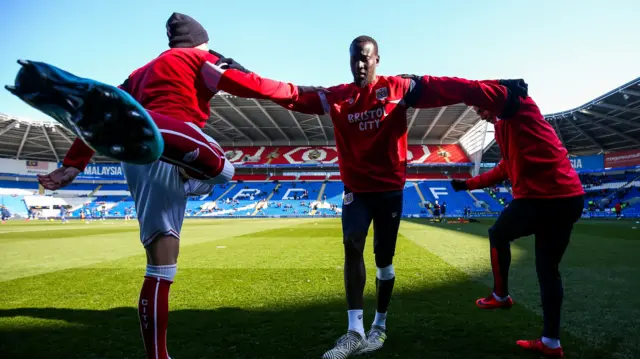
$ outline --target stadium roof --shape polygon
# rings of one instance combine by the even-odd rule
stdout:
[[[579,155],[596,154],[640,147],[640,77],[639,77],[581,106],[567,111],[549,114],[544,116],[553,126],[570,154]],[[501,156],[498,147],[494,139],[486,149],[483,158],[483,162],[498,162]]]
[[[222,92],[211,100],[212,115],[204,131],[220,142],[224,147],[245,146],[334,145],[333,124],[328,116],[306,115],[289,111],[269,101],[240,98]],[[73,134],[54,121],[33,121],[0,114],[0,157],[5,158],[56,161],[61,160],[70,146],[74,138]],[[472,129],[479,119],[470,107],[461,104],[441,108],[422,110],[411,109],[408,114],[409,138],[412,144],[442,144],[457,143],[461,137]],[[110,162],[108,158],[99,156],[93,159],[97,162]]]
[[[269,101],[240,98],[224,93],[220,93],[211,100],[211,118],[204,130],[226,147],[245,146],[334,145],[333,124],[328,116],[306,115],[289,111]],[[589,154],[636,147],[640,147],[640,77],[576,109],[544,116],[553,124],[571,154]],[[488,128],[468,106],[460,104],[441,108],[421,110],[410,109],[408,113],[409,139],[410,144],[443,144],[465,142],[466,149],[485,147],[483,162],[496,162],[501,158],[495,141],[489,142],[484,134],[491,134],[492,128]],[[0,114],[0,158],[7,158],[49,161],[61,161],[72,142],[74,135],[54,121],[36,121]],[[100,162],[109,162],[109,158],[98,156],[93,161]]]

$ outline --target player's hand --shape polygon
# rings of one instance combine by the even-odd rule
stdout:
[[[235,69],[245,73],[249,73],[252,72],[245,68],[232,58],[227,58],[221,54],[213,50],[209,50],[209,54],[210,53],[215,56],[218,57],[218,61],[216,63],[217,66],[219,66],[224,69]]]
[[[400,74],[399,77],[404,78],[408,78],[413,80],[418,81],[423,77],[418,75],[412,74]]]
[[[73,182],[74,179],[82,172],[78,169],[73,167],[66,167],[64,166],[57,169],[46,175],[38,175],[38,181],[45,189],[52,190],[57,190],[66,186]]]
[[[528,95],[528,84],[522,79],[503,79],[499,80],[499,84],[506,87],[514,94],[522,98],[526,98]]]
[[[464,191],[468,190],[468,188],[466,180],[462,180],[454,179],[451,181],[451,185],[454,190],[454,191],[458,192],[459,191]]]

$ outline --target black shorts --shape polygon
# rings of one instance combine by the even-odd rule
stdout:
[[[397,240],[397,236],[403,209],[403,190],[395,191],[363,193],[355,193],[345,187],[342,210],[342,223],[343,233],[344,237],[355,234],[367,234],[370,225],[373,220],[374,228],[374,253],[380,253],[386,255],[394,255]]]
[[[534,234],[540,238],[553,237],[562,241],[568,241],[574,224],[580,219],[584,205],[584,199],[581,195],[575,197],[551,199],[515,199],[505,208],[489,231],[490,237],[498,238],[504,241],[512,241],[516,239]]]

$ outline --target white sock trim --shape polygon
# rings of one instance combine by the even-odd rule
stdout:
[[[168,280],[173,281],[177,272],[177,264],[171,265],[163,265],[157,266],[148,264],[146,267],[146,271],[145,275],[147,276],[156,277]]]
[[[508,295],[504,297],[501,297],[494,293],[493,292],[493,296],[497,301],[502,302],[506,301],[509,297]]]
[[[348,330],[357,332],[365,338],[365,333],[363,321],[363,310],[348,310],[348,315],[349,323]]]
[[[555,349],[560,347],[560,341],[559,339],[555,339],[549,338],[543,336],[541,339],[544,345],[552,349]]]
[[[376,277],[380,280],[390,280],[394,278],[395,278],[395,273],[394,269],[393,264],[383,268],[376,268]]]
[[[373,323],[372,325],[381,327],[386,328],[386,325],[387,313],[380,313],[376,311]]]

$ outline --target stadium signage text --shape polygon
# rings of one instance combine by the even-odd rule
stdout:
[[[122,167],[119,165],[114,165],[112,166],[87,166],[83,173],[84,175],[101,177],[118,176],[123,176]]]
[[[634,149],[636,150],[631,150],[614,152],[606,154],[604,162],[605,167],[610,168],[616,168],[631,167],[640,166],[640,149]]]
[[[604,157],[601,155],[594,155],[590,156],[583,156],[569,157],[572,167],[578,172],[582,171],[601,170],[604,168]]]
[[[78,177],[78,179],[93,179],[116,180],[124,180],[125,178],[122,167],[119,163],[109,163],[107,164],[89,164],[85,169]],[[63,166],[60,162],[57,166]]]

